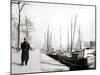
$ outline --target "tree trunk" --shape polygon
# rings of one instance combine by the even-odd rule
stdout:
[[[19,47],[20,41],[20,17],[21,19],[20,12],[20,7],[18,2],[19,15],[18,27],[18,50],[20,49],[20,45]]]
[[[27,31],[26,34],[26,38],[28,42],[29,37],[29,33]]]

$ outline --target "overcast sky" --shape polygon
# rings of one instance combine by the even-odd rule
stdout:
[[[71,21],[74,26],[75,20],[75,16],[77,15],[76,25],[75,38],[75,43],[78,39],[78,35],[79,25],[81,30],[83,41],[88,41],[95,40],[95,7],[91,6],[83,6],[71,5],[55,4],[38,3],[28,3],[28,5],[25,5],[21,13],[22,19],[26,16],[34,23],[34,27],[36,30],[31,33],[32,37],[32,42],[34,46],[38,48],[42,48],[44,43],[45,38],[43,34],[47,32],[47,28],[49,24],[50,32],[52,32],[52,44],[54,48],[59,48],[60,40],[60,25],[61,27],[61,33],[62,41],[61,41],[63,49],[64,47],[65,49],[68,41],[67,39],[68,35],[68,30],[70,34],[71,28]],[[18,11],[17,5],[13,5],[12,10],[12,15],[16,17],[17,17],[18,12],[17,9]],[[69,35],[69,41],[70,39],[70,35]]]

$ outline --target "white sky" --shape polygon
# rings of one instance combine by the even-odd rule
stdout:
[[[76,28],[75,37],[75,41],[77,41],[78,37],[78,33],[79,25],[81,29],[81,33],[83,34],[83,41],[88,41],[95,40],[95,7],[87,6],[82,6],[70,5],[54,4],[38,3],[28,3],[28,5],[25,5],[21,13],[22,15],[22,19],[25,15],[26,16],[34,23],[34,26],[36,30],[31,33],[32,35],[32,41],[33,45],[34,45],[38,48],[42,48],[44,43],[45,38],[44,35],[44,31],[46,34],[48,25],[49,25],[50,30],[52,33],[52,44],[54,48],[59,48],[60,40],[59,41],[60,37],[60,25],[62,30],[61,32],[62,34],[61,38],[62,36],[62,47],[65,48],[67,44],[68,40],[67,39],[68,28],[69,30],[69,34],[70,34],[71,20],[74,26],[75,16],[76,15],[77,15]],[[17,5],[13,5],[13,7],[12,12],[13,16],[17,16],[16,12],[17,12],[18,8],[17,10]],[[69,36],[70,39],[70,35]]]

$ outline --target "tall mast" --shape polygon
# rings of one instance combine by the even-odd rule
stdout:
[[[71,43],[70,54],[72,54],[72,21],[71,24]]]
[[[69,53],[69,29],[68,27],[67,38],[67,50]]]
[[[79,27],[79,40],[78,38],[79,44],[79,49],[83,48],[82,47],[82,41],[81,37],[80,26]]]
[[[75,17],[74,29],[73,33],[72,30],[73,26],[72,25],[72,21],[71,24],[71,47],[70,54],[72,54],[73,45],[74,41],[75,34],[76,24],[77,14]]]
[[[50,50],[52,47],[52,32],[50,32],[50,39],[49,37],[50,43]]]
[[[61,25],[60,27],[60,51],[61,49]]]
[[[76,27],[77,15],[75,17],[74,27],[73,36],[72,43],[72,47],[73,49],[74,40]]]
[[[49,52],[49,26],[48,24],[47,33],[47,48]]]
[[[44,44],[44,49],[47,49],[47,41],[45,31],[44,33],[44,39],[45,37]]]

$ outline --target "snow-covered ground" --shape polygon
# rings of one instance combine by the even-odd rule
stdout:
[[[21,51],[17,52],[14,50],[12,52],[12,74],[23,73],[28,73],[41,72],[56,71],[69,70],[69,67],[66,66],[60,63],[52,58],[48,56],[43,53],[42,52],[41,54],[39,49],[35,49],[37,50],[32,51],[31,50],[29,55],[30,55],[29,61],[27,66],[23,66],[19,65],[21,64]]]
[[[18,52],[18,53],[15,51],[12,52],[12,74],[20,73],[24,73],[37,72],[43,72],[41,71],[40,62],[40,51],[38,50],[34,50],[36,51],[30,51],[30,55],[28,65],[27,66],[23,66],[19,65],[21,64],[21,52]]]
[[[29,52],[29,57],[30,55],[28,64],[26,67],[25,65],[23,66],[19,65],[21,64],[21,51],[17,52],[14,50],[12,50],[12,74],[23,73],[27,73],[42,72],[57,71],[62,71],[66,70],[66,71],[70,70],[69,67],[68,67],[63,64],[62,64],[59,62],[50,57],[43,53],[41,53],[39,49],[35,49],[33,52],[33,50]],[[88,60],[88,62],[90,66],[88,67],[93,68],[95,67],[95,60],[96,60],[94,55],[92,54],[91,53],[95,50],[86,50],[85,53],[85,58],[89,59]]]
[[[43,72],[54,71],[66,71],[70,70],[69,67],[65,66],[65,65],[60,63],[52,58],[48,56],[43,53],[41,55],[41,68]]]

